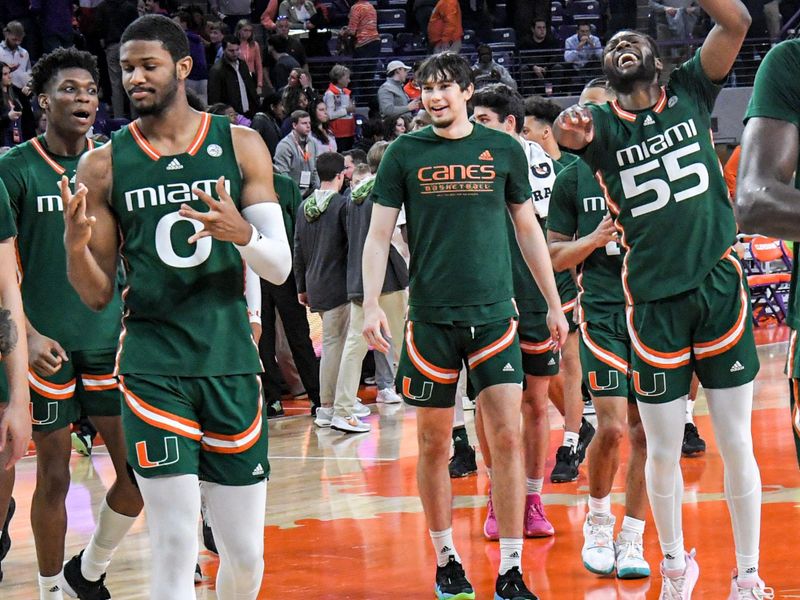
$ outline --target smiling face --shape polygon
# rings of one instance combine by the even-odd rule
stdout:
[[[650,39],[640,33],[631,31],[622,31],[613,36],[605,46],[603,56],[603,70],[612,88],[621,94],[630,93],[637,83],[651,83],[655,82],[661,70],[661,62]]]
[[[486,106],[475,106],[473,110],[473,116],[476,122],[495,130],[511,134],[515,133],[515,125],[514,118],[510,115],[503,121],[501,121],[497,112]]]
[[[432,125],[436,128],[443,129],[462,119],[467,120],[467,104],[473,93],[474,88],[472,83],[463,91],[455,81],[427,81],[422,84],[421,100],[426,111],[431,117]]]
[[[186,57],[175,63],[170,54],[160,41],[131,40],[123,44],[120,51],[120,61],[122,68],[122,83],[136,112],[141,116],[158,115],[171,105],[177,96],[180,81],[185,80],[191,68],[191,57]]]
[[[48,127],[54,129],[57,134],[67,137],[80,137],[85,135],[94,123],[99,103],[97,84],[89,72],[80,68],[69,68],[58,71],[48,84],[45,92],[39,95],[38,100],[48,123]]]

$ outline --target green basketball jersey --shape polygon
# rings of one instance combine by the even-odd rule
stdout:
[[[601,189],[591,170],[583,160],[573,162],[559,173],[552,192],[547,224],[549,230],[568,236],[585,237],[594,231],[607,213],[606,203]],[[589,255],[579,267],[578,281],[580,289],[579,293],[580,321],[590,321],[621,312],[624,308],[624,297],[621,279],[622,257],[620,245],[613,242],[603,248],[597,249]]]
[[[593,171],[599,171],[609,207],[623,233],[622,243],[627,249],[623,269],[623,283],[628,303],[657,300],[697,288],[735,241],[736,229],[733,211],[711,135],[711,113],[720,87],[708,79],[702,68],[699,50],[695,56],[673,72],[657,103],[649,109],[633,112],[622,109],[616,101],[606,105],[589,107],[594,118],[595,139],[585,150],[585,159]]]
[[[0,158],[0,175],[8,188],[11,205],[18,230],[17,251],[21,276],[21,291],[26,315],[34,328],[42,334],[56,340],[68,351],[91,350],[111,348],[118,344],[121,313],[121,303],[118,288],[107,307],[99,312],[93,311],[83,303],[67,278],[63,210],[58,184],[64,174],[73,181],[80,156],[68,157],[53,155],[47,149],[42,135],[12,149]],[[86,152],[94,146],[93,141],[87,141]]]
[[[14,237],[17,233],[16,225],[10,203],[9,194],[2,178],[0,178],[0,241]]]
[[[135,122],[112,135],[113,183],[111,205],[119,223],[122,239],[121,252],[127,273],[127,284],[123,294],[125,307],[118,365],[119,373],[209,377],[261,372],[260,363],[249,325],[244,294],[243,260],[233,244],[206,237],[192,245],[186,240],[203,226],[178,214],[181,203],[189,203],[195,210],[208,211],[207,206],[190,192],[195,187],[216,197],[215,183],[220,176],[224,176],[231,196],[238,207],[242,181],[232,142],[230,124],[227,118],[204,113],[201,125],[194,140],[184,153],[162,157],[146,140]]]
[[[788,122],[800,128],[800,79],[797,75],[800,71],[800,39],[792,39],[780,43],[769,51],[758,69],[751,98],[744,120],[755,117],[763,117]],[[798,285],[798,260],[800,245],[795,241],[792,274],[790,286],[789,313],[787,317],[787,324],[794,329],[800,329],[800,298],[797,293]],[[800,159],[795,176],[795,187],[800,189]]]
[[[440,323],[460,322],[476,325],[514,316],[511,258],[506,219],[508,202],[519,204],[530,200],[531,194],[526,157],[519,142],[509,135],[475,124],[470,135],[455,141],[437,136],[431,127],[402,136],[389,146],[381,162],[372,196],[374,203],[395,208],[405,207],[411,260],[410,279],[409,319]]]

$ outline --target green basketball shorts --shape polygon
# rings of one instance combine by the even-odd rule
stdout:
[[[792,427],[798,463],[800,466],[800,352],[798,352],[798,335],[796,330],[792,330],[790,337],[786,372],[790,379],[790,411],[792,423]]]
[[[519,317],[518,335],[520,347],[522,354],[522,366],[524,374],[534,376],[552,376],[558,374],[559,370],[560,354],[552,349],[551,335],[546,322],[546,313],[532,312],[522,312]]]
[[[255,374],[207,377],[188,377],[128,374],[120,378],[120,386],[125,400],[122,412],[128,450],[128,461],[138,474],[144,477],[184,474],[197,474],[201,480],[226,485],[252,485],[269,475],[267,423],[262,397],[260,378]]]
[[[523,374],[516,319],[510,319],[472,327],[407,321],[403,346],[397,373],[397,384],[407,404],[424,407],[446,408],[454,406],[456,386],[462,364],[467,364],[470,387],[477,396],[485,388],[500,384],[513,384],[522,385]]]
[[[577,303],[578,289],[569,270],[555,273],[555,278],[560,299],[562,304],[562,309],[568,322],[570,334],[578,330],[578,325],[575,318]]]
[[[634,352],[632,358],[632,380],[637,400],[646,403],[661,403],[668,402],[688,394],[693,369],[706,389],[719,389],[740,386],[753,380],[760,368],[753,337],[749,295],[739,260],[729,253],[712,269],[698,288],[676,296],[629,306],[626,312],[628,329]]]
[[[48,377],[41,377],[29,369],[28,376],[31,399],[31,409],[33,430],[40,432],[56,431],[68,426],[79,419],[82,413],[88,416],[119,416],[121,411],[121,400],[117,379],[114,375],[116,348],[66,352],[69,358],[57,373]]]
[[[631,346],[626,325],[624,312],[590,322],[580,323],[579,352],[584,384],[593,398],[614,397],[625,397],[630,401],[635,402],[629,382],[631,355]]]

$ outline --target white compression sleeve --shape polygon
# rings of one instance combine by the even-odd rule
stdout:
[[[242,209],[241,213],[245,220],[253,226],[253,234],[249,242],[244,246],[234,245],[245,261],[253,270],[257,274],[271,283],[278,285],[283,283],[291,272],[291,254],[280,206],[274,202],[261,202]]]
[[[261,324],[261,286],[260,277],[245,263],[245,295],[249,320],[250,323],[254,323]]]

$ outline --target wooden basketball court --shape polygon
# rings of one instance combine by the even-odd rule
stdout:
[[[372,433],[354,436],[315,428],[309,416],[294,416],[270,422],[270,457],[273,467],[267,512],[265,577],[259,598],[281,600],[368,600],[433,597],[434,559],[415,483],[416,435],[414,412],[407,406],[373,406]],[[796,566],[800,535],[800,472],[795,458],[788,407],[788,385],[783,375],[786,329],[757,329],[762,367],[757,383],[753,430],[763,486],[761,574],[779,599],[800,598],[800,575]],[[582,466],[580,478],[572,484],[545,484],[544,499],[548,515],[557,530],[554,538],[525,541],[523,565],[526,581],[542,600],[655,600],[659,590],[658,563],[660,556],[654,525],[649,518],[644,548],[654,574],[651,579],[625,582],[591,575],[581,565],[580,552],[587,493],[586,469]],[[723,495],[722,467],[701,390],[696,409],[698,429],[709,445],[705,457],[682,460],[685,485],[684,524],[687,547],[697,546],[701,575],[694,599],[726,599],[734,556],[727,510]],[[499,559],[497,543],[486,542],[482,535],[488,481],[483,473],[454,482],[454,534],[468,574],[480,599],[491,599]],[[13,547],[2,565],[6,577],[0,585],[1,600],[29,600],[37,598],[35,551],[28,517],[35,476],[35,458],[25,458],[18,469],[16,495],[18,510],[11,527]],[[90,459],[74,456],[72,463],[73,484],[68,499],[69,525],[67,557],[80,550],[88,541],[94,527],[94,515],[114,474],[104,447],[98,447]],[[140,600],[148,598],[148,542],[145,519],[141,516],[118,551],[106,580],[115,600]],[[207,579],[197,589],[199,599],[218,598],[212,589],[217,559],[204,550],[199,558]],[[613,498],[615,515],[621,520],[624,472],[617,476]],[[554,416],[551,449],[560,443],[560,420]],[[472,413],[466,413],[473,442]]]

